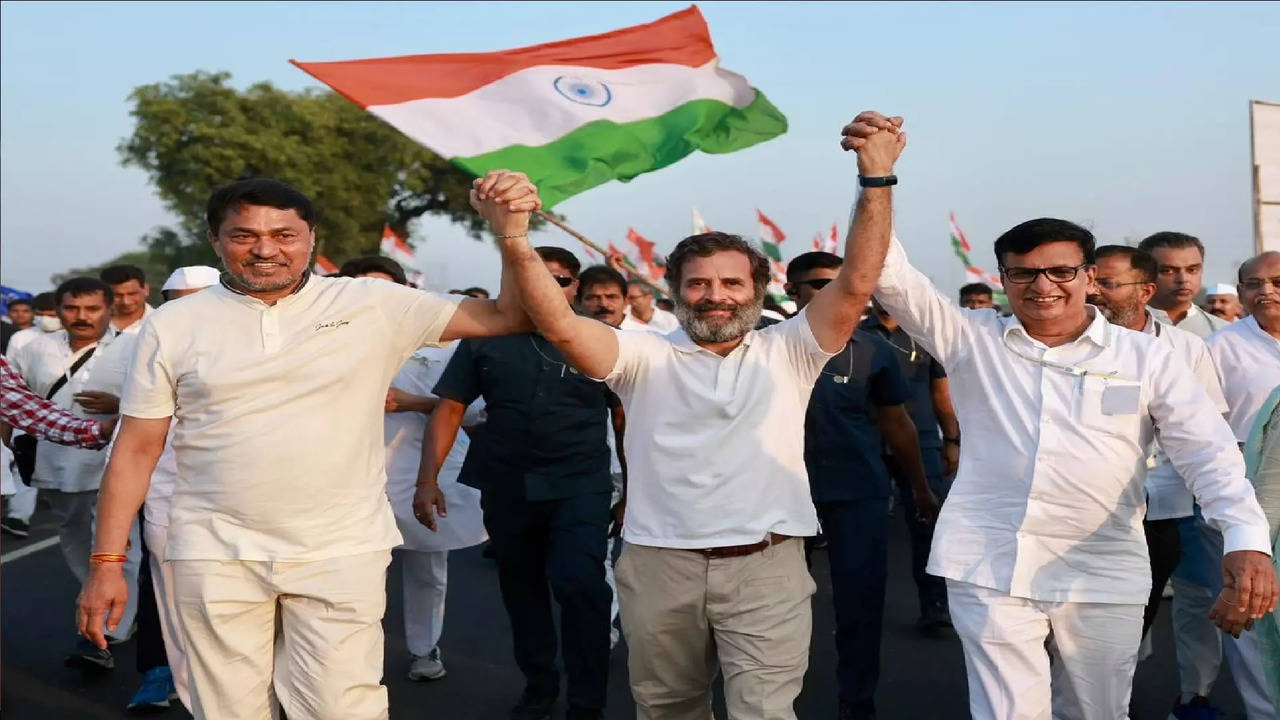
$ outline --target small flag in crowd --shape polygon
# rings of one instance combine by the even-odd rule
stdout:
[[[696,207],[692,207],[692,234],[696,235],[711,232],[711,230]]]
[[[323,254],[317,253],[315,257],[313,272],[318,275],[327,276],[334,275],[339,271],[339,267],[325,256]]]
[[[398,234],[388,225],[384,225],[383,235],[380,244],[380,254],[396,261],[407,270],[411,270],[417,267],[417,258],[415,253],[403,237]]]
[[[950,239],[954,252],[964,265],[966,274],[966,283],[981,282],[991,285],[998,290],[1002,289],[1002,283],[999,276],[991,274],[974,264],[969,257],[972,248],[956,220],[954,212],[949,215]]]
[[[743,77],[722,68],[705,21],[696,5],[653,22],[597,35],[496,52],[420,55],[335,62],[291,62],[416,141],[476,176],[500,167],[523,171],[538,186],[545,208],[612,179],[624,181],[675,163],[695,150],[727,154],[781,135],[787,128],[786,117]]]

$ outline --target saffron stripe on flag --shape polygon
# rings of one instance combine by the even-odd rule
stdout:
[[[535,66],[556,65],[580,66],[601,70],[613,70],[655,63],[666,63],[697,67],[715,59],[715,53],[705,20],[696,5],[653,22],[596,35],[489,53],[430,54],[330,62],[289,62],[320,80],[363,108],[404,102],[428,97],[449,98],[467,94],[507,76]]]

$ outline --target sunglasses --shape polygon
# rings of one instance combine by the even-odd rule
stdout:
[[[1044,268],[1012,267],[1001,267],[999,272],[1010,282],[1016,284],[1032,284],[1041,273],[1050,281],[1056,283],[1065,283],[1073,281],[1077,276],[1080,270],[1088,267],[1088,263],[1077,266],[1059,266]]]
[[[820,290],[830,283],[833,279],[829,278],[815,278],[793,282],[792,285],[798,286],[803,285],[807,285],[811,287],[815,290]]]
[[[572,277],[566,276],[553,275],[553,277],[559,285],[559,286],[563,288],[568,287],[574,283],[576,279]]]

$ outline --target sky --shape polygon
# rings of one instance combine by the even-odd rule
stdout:
[[[896,229],[914,262],[949,293],[965,281],[948,241],[948,212],[955,212],[981,266],[994,270],[991,243],[1001,232],[1026,219],[1051,215],[1083,223],[1104,243],[1132,242],[1158,230],[1178,230],[1199,236],[1207,246],[1206,283],[1228,280],[1252,249],[1248,100],[1280,101],[1280,3],[1072,4],[700,3],[724,67],[744,75],[789,117],[785,135],[730,156],[695,154],[662,171],[587,191],[556,206],[574,227],[602,244],[622,242],[632,226],[667,252],[690,231],[692,205],[714,229],[757,235],[757,207],[789,234],[782,248],[786,258],[810,249],[812,236],[846,220],[857,182],[854,156],[839,149],[839,131],[860,109],[904,115],[910,143],[897,167]],[[287,60],[322,61],[436,52],[482,52],[597,33],[653,20],[687,6],[683,3],[5,3],[0,4],[0,282],[33,292],[49,289],[50,275],[136,249],[143,233],[173,221],[141,170],[121,167],[115,145],[133,131],[127,97],[133,88],[197,70],[228,70],[239,88],[264,80],[293,91],[317,84]],[[497,250],[436,218],[411,226],[429,287],[498,286]],[[553,228],[534,234],[534,243],[564,245],[587,259],[576,242]]]

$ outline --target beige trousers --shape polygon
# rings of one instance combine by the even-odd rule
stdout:
[[[795,720],[793,704],[801,690],[808,663],[812,618],[810,598],[817,588],[806,566],[802,539],[790,539],[755,554],[736,558],[710,559],[693,551],[626,544],[616,569],[623,630],[629,647],[629,674],[638,720],[708,720],[711,716],[711,687],[718,668],[723,675],[726,704],[730,720]]]
[[[170,560],[174,597],[189,662],[191,711],[197,720],[265,720],[273,716],[273,690],[288,717],[309,720],[385,720],[388,716],[387,690],[381,684],[383,661],[383,619],[386,597],[385,582],[390,550],[309,562]]]
[[[185,649],[173,595],[172,567],[163,561],[167,540],[168,526],[145,521],[143,533],[146,545],[150,553],[150,569],[165,651],[177,694],[185,707],[191,708],[189,689],[190,677]],[[139,592],[144,592],[146,588],[139,588]]]

